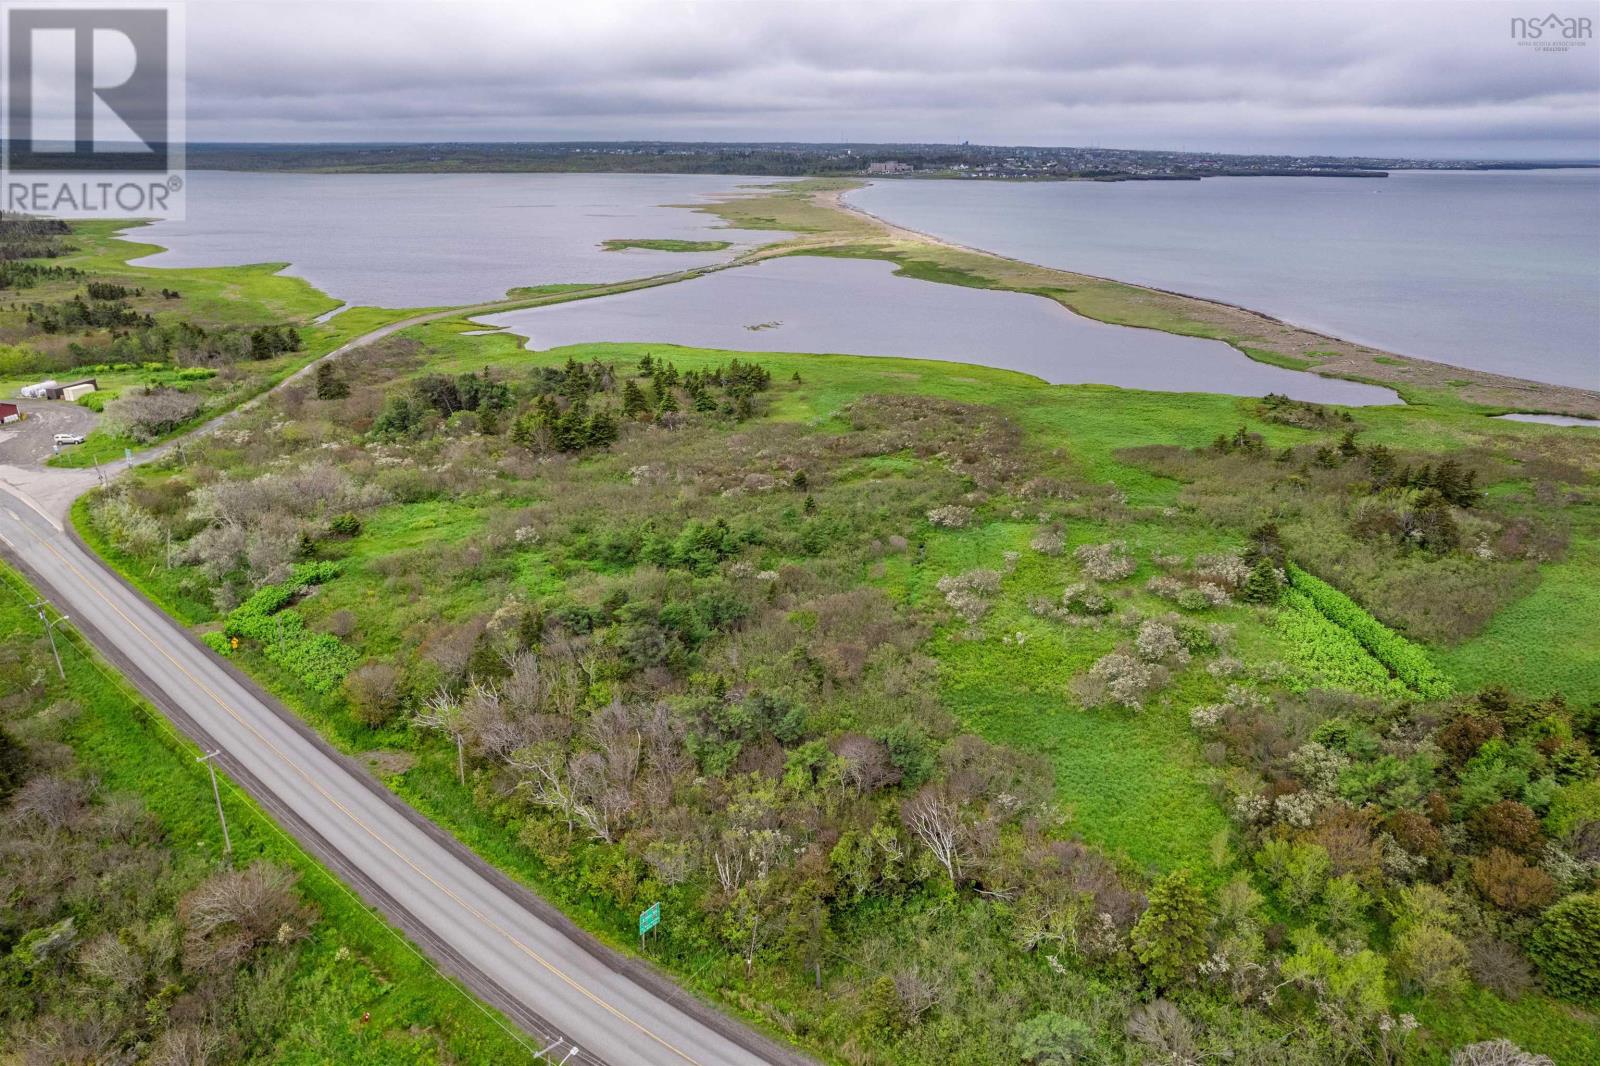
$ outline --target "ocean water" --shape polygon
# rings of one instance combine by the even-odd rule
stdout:
[[[197,171],[189,175],[187,219],[143,226],[128,235],[168,249],[138,261],[155,266],[209,266],[284,261],[290,273],[353,305],[412,307],[463,304],[496,299],[514,286],[613,281],[724,261],[748,246],[780,240],[783,234],[724,229],[716,217],[667,205],[700,203],[727,195],[754,180],[735,176],[582,174],[413,174],[323,175]],[[601,249],[601,241],[616,238],[664,238],[732,241],[733,248],[710,254]]]
[[[1402,171],[1383,179],[1239,177],[1188,182],[1058,183],[888,180],[849,194],[848,202],[897,224],[1028,261],[1234,303],[1346,339],[1413,356],[1536,380],[1600,389],[1600,169],[1486,172]]]

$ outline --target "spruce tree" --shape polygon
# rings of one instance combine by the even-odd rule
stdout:
[[[643,392],[634,381],[630,380],[625,383],[622,398],[622,412],[626,418],[639,418],[649,413],[649,404]]]
[[[348,384],[338,374],[334,365],[328,361],[323,361],[317,365],[315,377],[315,392],[318,399],[323,400],[339,399],[348,396],[350,391]]]
[[[1263,556],[1253,566],[1241,592],[1241,598],[1247,602],[1270,605],[1278,602],[1282,592],[1282,588],[1278,573],[1270,558]]]
[[[1207,955],[1206,931],[1210,920],[1209,908],[1203,891],[1191,881],[1187,871],[1178,870],[1156,882],[1150,890],[1148,907],[1135,924],[1131,934],[1132,952],[1144,967],[1153,986],[1163,988],[1188,982]]]

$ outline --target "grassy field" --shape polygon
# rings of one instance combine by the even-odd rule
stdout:
[[[715,252],[731,247],[731,242],[716,240],[699,241],[678,239],[635,239],[619,238],[602,241],[602,247],[609,251],[619,251],[631,249],[667,252]]]
[[[280,1064],[355,1062],[420,1065],[471,1062],[534,1062],[535,1058],[521,1034],[429,963],[415,948],[311,858],[223,775],[219,776],[237,867],[262,858],[297,872],[300,889],[321,915],[295,961],[285,1027],[250,1061]],[[207,773],[194,759],[198,752],[67,627],[59,639],[67,679],[63,684],[47,674],[40,706],[64,698],[80,709],[65,738],[78,759],[108,792],[135,794],[158,821],[164,842],[182,857],[186,867],[214,868],[225,861]],[[41,640],[37,619],[27,606],[36,596],[17,573],[0,565],[0,642]]]

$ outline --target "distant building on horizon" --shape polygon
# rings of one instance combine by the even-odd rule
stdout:
[[[911,172],[914,168],[909,164],[891,160],[892,161],[874,162],[870,163],[867,168],[867,174],[897,174]]]

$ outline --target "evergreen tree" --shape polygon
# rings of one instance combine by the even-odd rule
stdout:
[[[1277,569],[1284,569],[1286,554],[1279,528],[1275,522],[1270,521],[1259,524],[1250,534],[1250,542],[1246,549],[1244,556],[1245,561],[1253,565],[1260,559],[1267,558]]]
[[[489,631],[486,629],[478,635],[468,662],[468,673],[471,678],[485,684],[509,675],[509,671],[504,658],[500,653]]]
[[[1241,598],[1247,602],[1270,605],[1278,602],[1282,592],[1282,584],[1278,575],[1278,571],[1270,558],[1263,556],[1253,566],[1240,594]]]
[[[1475,485],[1475,471],[1465,470],[1457,460],[1445,459],[1438,467],[1433,476],[1434,487],[1448,503],[1461,507],[1470,507],[1476,502],[1478,494]]]
[[[1461,539],[1460,531],[1445,497],[1438,489],[1430,488],[1421,493],[1408,516],[1407,535],[1421,547],[1435,554],[1446,554],[1459,547]]]
[[[1366,461],[1373,480],[1380,485],[1387,483],[1395,474],[1396,461],[1391,450],[1378,443],[1367,450]]]
[[[634,381],[630,380],[624,384],[622,399],[622,411],[624,416],[628,418],[638,418],[648,414],[649,410],[649,404],[644,393]]]
[[[511,439],[514,444],[526,448],[533,449],[538,445],[541,433],[545,424],[537,413],[528,413],[515,420],[511,433]]]
[[[338,373],[332,362],[324,360],[318,364],[315,375],[315,393],[319,400],[331,400],[343,398],[349,395],[350,390],[348,385]]]
[[[27,761],[27,752],[10,734],[4,727],[0,727],[0,802],[4,801],[17,786],[21,784],[25,776]]]
[[[586,442],[589,447],[608,447],[618,439],[619,433],[617,423],[608,411],[600,410],[590,417],[587,428]]]
[[[1191,980],[1199,965],[1207,956],[1206,930],[1210,920],[1209,908],[1203,891],[1191,881],[1187,871],[1178,870],[1156,882],[1150,890],[1148,907],[1132,928],[1131,943],[1133,954],[1143,965],[1153,985],[1162,989]]]
[[[538,648],[542,641],[543,613],[537,606],[524,611],[519,621],[517,631],[517,641],[519,650],[533,650]]]

